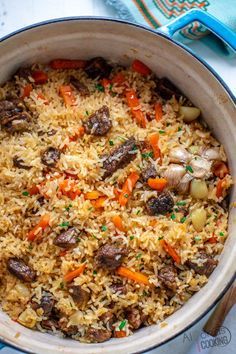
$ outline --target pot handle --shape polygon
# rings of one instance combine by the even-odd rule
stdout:
[[[236,51],[236,34],[228,27],[214,17],[208,13],[199,9],[192,9],[176,18],[160,28],[159,30],[164,33],[170,37],[174,36],[174,33],[194,21],[198,21],[206,27],[235,51]]]

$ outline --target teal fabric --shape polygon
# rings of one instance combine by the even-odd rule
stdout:
[[[147,25],[153,28],[157,28],[162,25],[165,25],[176,17],[192,8],[198,8],[208,12],[229,27],[236,33],[236,0],[104,0],[107,4],[115,8],[118,18],[142,24]],[[232,51],[226,46],[216,37],[212,35],[208,36],[209,32],[202,24],[193,23],[175,35],[175,38],[185,44],[187,44],[192,40],[203,38],[203,41],[209,45],[213,50],[218,52],[221,55],[232,55]]]

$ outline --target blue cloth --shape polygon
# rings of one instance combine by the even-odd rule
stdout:
[[[146,25],[154,29],[166,24],[170,21],[187,11],[193,8],[197,8],[208,12],[229,27],[236,33],[236,0],[105,0],[105,2],[116,10],[117,16],[122,19]],[[222,43],[218,38],[212,35],[209,36],[209,31],[201,24],[197,22],[194,22],[175,35],[175,39],[187,44],[192,40],[203,38],[203,41],[213,49],[221,54],[226,54],[227,55],[231,52]]]

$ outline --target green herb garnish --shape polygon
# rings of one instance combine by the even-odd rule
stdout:
[[[102,231],[106,231],[107,230],[107,226],[103,225],[102,225],[101,229]]]
[[[89,113],[86,109],[85,113],[88,117]]]
[[[110,92],[111,91],[113,87],[113,84],[110,84],[109,87]]]
[[[27,196],[29,195],[29,192],[28,191],[24,191],[23,193],[22,191],[22,195]]]
[[[181,223],[184,223],[186,221],[186,217],[182,217],[180,220]]]
[[[224,233],[222,232],[219,233],[220,236],[224,236]]]
[[[57,226],[64,227],[68,227],[69,226],[69,222],[67,221],[65,222],[63,222]]]
[[[60,286],[61,289],[64,289],[64,283],[62,281],[59,286]]]
[[[136,259],[140,259],[142,257],[142,253],[139,253],[136,257]]]
[[[144,153],[143,153],[140,155],[144,158],[152,158],[153,157],[153,153],[151,150],[150,152]]]
[[[185,169],[187,169],[185,170],[191,173],[193,173],[193,170],[191,166],[190,165],[186,165]]]
[[[93,272],[93,275],[97,275],[97,271],[95,269]]]
[[[157,238],[159,239],[157,240],[161,240],[165,237],[162,236]]]
[[[97,239],[97,238],[93,233],[91,236],[96,239]]]
[[[95,84],[95,87],[98,91],[103,92],[104,92],[104,87],[100,84]]]
[[[68,211],[69,211],[72,206],[72,204],[69,204],[66,208],[65,206],[65,210]]]
[[[197,236],[196,235],[194,239],[196,240],[194,241],[200,241],[201,239],[201,237]]]
[[[182,131],[182,127],[178,127],[178,132]]]
[[[170,216],[172,220],[176,219],[176,215],[173,213],[174,214],[170,214],[172,215]]]
[[[136,213],[136,215],[139,215],[141,211],[142,210],[138,210]]]
[[[130,235],[130,240],[133,240],[134,238],[133,234],[131,237]]]
[[[31,243],[28,248],[30,249],[28,250],[32,250],[33,249],[33,245]]]
[[[165,134],[165,131],[163,130],[159,130],[159,134]]]
[[[127,322],[128,321],[124,320],[120,323],[119,328],[119,330],[122,330],[125,326]]]
[[[109,145],[112,146],[114,145],[114,142],[111,140],[109,140]]]
[[[126,139],[124,137],[120,136],[118,136],[118,139],[122,141],[126,141]]]
[[[186,205],[186,202],[184,201],[180,201],[175,204],[178,206],[182,206]]]
[[[148,294],[144,289],[143,294],[143,296],[148,296]]]
[[[129,194],[124,194],[124,197],[127,198],[129,197]]]

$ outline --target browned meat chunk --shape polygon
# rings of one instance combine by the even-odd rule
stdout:
[[[87,87],[76,78],[73,76],[71,76],[70,79],[70,84],[79,92],[81,96],[85,96],[84,97],[89,95],[90,93]]]
[[[86,133],[89,134],[97,136],[102,136],[106,135],[111,128],[112,127],[112,123],[110,119],[110,114],[109,109],[108,107],[104,105],[99,109],[92,114],[83,124]]]
[[[150,164],[142,171],[141,175],[141,179],[143,182],[147,182],[149,178],[156,178],[157,176],[157,172],[155,168],[152,164]]]
[[[169,100],[174,94],[177,99],[178,99],[183,95],[179,89],[168,79],[164,77],[164,78],[159,79],[156,84],[156,88],[155,90],[158,94],[158,95],[164,99]]]
[[[158,277],[163,285],[168,288],[174,291],[176,290],[176,279],[177,273],[176,269],[173,266],[169,265],[171,266],[166,266],[161,269],[158,274]]]
[[[106,268],[110,270],[114,270],[115,269],[121,265],[124,258],[124,256],[126,256],[128,252],[126,248],[117,247],[117,246],[109,244],[105,244],[104,246],[100,247],[97,253],[96,258],[97,265],[103,268]]]
[[[25,106],[24,103],[18,100],[2,100],[4,101],[0,101],[0,125],[4,128],[9,132],[11,133],[23,131],[27,130],[32,117],[31,116],[27,111]]]
[[[85,71],[89,77],[93,79],[98,78],[108,78],[112,69],[112,66],[108,64],[104,58],[100,57],[96,57],[88,61]]]
[[[69,292],[75,302],[78,306],[82,306],[86,305],[90,298],[90,293],[82,289],[82,287],[78,285],[73,285],[69,287]]]
[[[147,211],[149,215],[156,215],[163,214],[163,215],[171,211],[172,211],[174,205],[174,201],[170,193],[168,192],[161,192],[157,197],[153,197],[148,200],[146,204]]]
[[[189,260],[185,263],[197,273],[201,275],[206,275],[208,278],[210,275],[216,267],[218,263],[218,261],[214,259],[202,251],[202,252],[199,253],[199,257],[197,261],[191,261]]]
[[[36,276],[36,275],[35,271],[30,268],[24,261],[18,258],[14,257],[15,258],[9,258],[7,262],[7,267],[10,273],[17,277],[19,279],[25,282],[31,282],[35,280]]]
[[[68,326],[68,320],[64,317],[59,320],[58,325],[60,329],[65,335],[70,336],[74,335],[78,333],[78,327],[76,325],[72,325]]]
[[[25,165],[23,159],[20,158],[16,156],[14,157],[13,158],[13,166],[18,168],[27,170],[31,169],[31,166],[29,166]]]
[[[122,294],[126,294],[127,292],[127,290],[126,285],[125,285],[122,283],[115,283],[110,286],[110,287],[113,292],[117,294],[118,293]]]
[[[103,314],[100,318],[103,322],[106,325],[104,326],[108,326],[109,329],[112,329],[112,326],[115,321],[115,317],[113,313],[111,312],[113,311],[108,310],[107,312]]]
[[[126,317],[129,323],[129,324],[132,328],[133,329],[138,329],[142,324],[144,320],[144,315],[143,317],[142,313],[139,309],[130,307],[131,308],[126,311]]]
[[[29,78],[30,77],[31,77],[32,72],[31,68],[28,67],[22,68],[23,67],[19,68],[15,74],[14,75],[19,77],[20,78],[24,78],[22,79],[28,80]]]
[[[53,147],[48,147],[44,152],[41,157],[41,160],[43,164],[50,167],[54,167],[60,158],[60,151],[57,149]]]
[[[111,153],[103,162],[103,169],[105,169],[106,170],[103,176],[103,178],[105,178],[112,175],[118,169],[126,167],[130,162],[136,158],[137,152],[137,146],[134,137],[131,137],[126,141],[118,147],[114,149]]]
[[[52,294],[49,292],[44,292],[41,299],[40,304],[39,306],[43,309],[45,318],[50,316],[52,311],[55,304],[55,301]]]
[[[55,329],[59,329],[59,326],[57,321],[53,319],[48,319],[46,320],[42,320],[40,323],[42,328],[47,329],[45,330],[53,331],[54,327]]]
[[[72,227],[65,231],[64,231],[58,235],[56,237],[53,242],[56,246],[67,249],[74,247],[78,242],[78,237],[80,233],[78,229],[74,227]]]
[[[112,334],[113,333],[109,330],[93,328],[94,327],[90,327],[87,332],[86,336],[88,340],[88,341],[96,343],[100,343],[105,341],[111,338]]]

